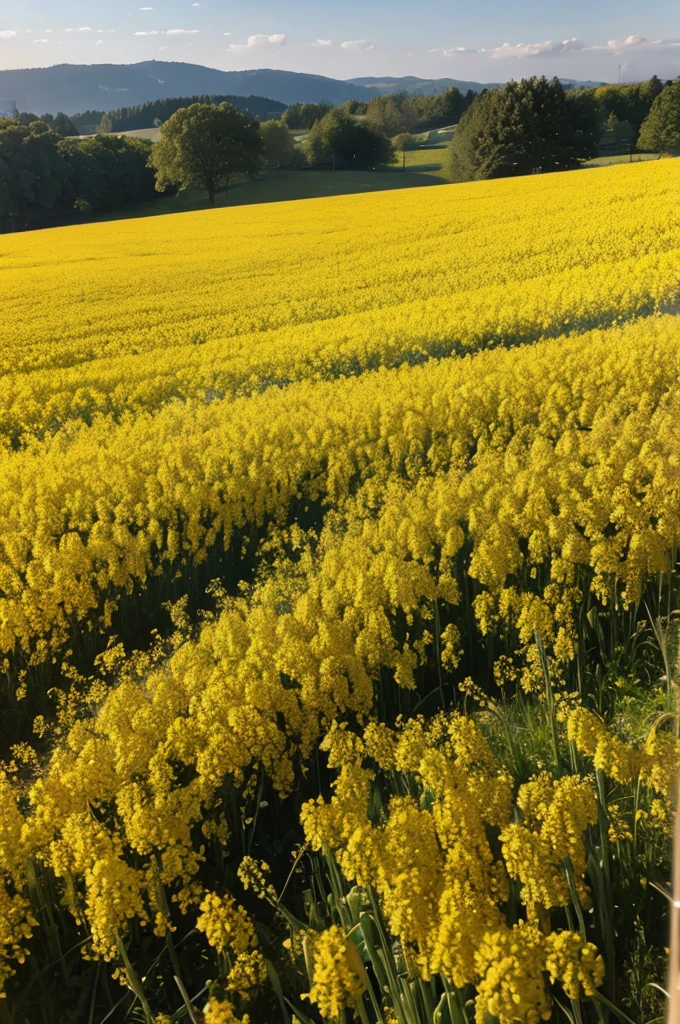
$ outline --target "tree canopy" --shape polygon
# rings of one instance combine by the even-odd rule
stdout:
[[[71,118],[62,112],[58,113],[54,116],[48,113],[40,116],[28,111],[17,113],[15,118],[23,125],[27,126],[35,122],[40,121],[46,124],[54,131],[62,137],[77,136],[80,134],[79,129]]]
[[[15,119],[0,120],[0,230],[9,231],[66,222],[78,215],[109,211],[156,196],[154,175],[148,164],[152,144],[144,140],[98,136],[64,139],[43,121],[33,121],[25,126]]]
[[[196,95],[176,98],[160,99],[133,106],[119,108],[102,115],[110,126],[107,131],[120,132],[154,127],[157,121],[164,123],[178,110],[196,103],[218,105],[227,102],[251,117],[262,120],[284,112],[286,108],[282,102],[258,96],[212,95]]]
[[[680,77],[673,82],[667,85],[656,98],[645,120],[642,125],[638,141],[638,148],[647,151],[665,154],[680,155]]]
[[[449,169],[453,181],[468,181],[576,168],[582,157],[592,155],[593,140],[585,129],[587,121],[584,109],[568,98],[563,87],[557,78],[550,80],[542,77],[510,82],[502,88],[484,92],[462,117],[449,149]]]
[[[412,132],[421,120],[417,105],[413,97],[405,91],[396,93],[376,96],[371,99],[366,108],[366,121],[387,136],[391,138],[401,133]]]
[[[351,169],[363,169],[384,163],[390,163],[394,157],[394,150],[391,142],[381,131],[369,123],[357,120],[341,108],[334,108],[312,127],[308,142],[308,149],[310,161],[315,164],[332,164],[334,168]]]
[[[470,90],[465,97],[455,85],[436,95],[412,95],[405,91],[373,97],[366,106],[366,119],[390,138],[402,133],[435,128],[455,124],[473,101],[476,94]]]
[[[412,133],[404,132],[395,137],[392,141],[394,147],[397,152],[404,153],[415,149],[417,145],[417,138]]]
[[[603,120],[608,119],[613,113],[618,122],[627,122],[632,126],[633,144],[637,139],[643,122],[658,95],[663,91],[664,85],[656,75],[644,82],[603,85],[593,91],[595,101],[602,112]]]
[[[283,114],[282,118],[290,129],[311,129],[314,124],[321,119],[333,108],[331,103],[297,103],[288,107]]]
[[[269,168],[281,168],[293,165],[296,160],[296,146],[290,130],[283,119],[265,121],[261,125],[260,130],[263,143],[266,163]]]
[[[65,201],[68,192],[70,175],[68,165],[58,146],[60,136],[42,121],[35,121],[28,125],[23,125],[16,119],[2,119],[0,123],[0,220],[5,228],[24,227],[30,219],[43,217]]]
[[[149,141],[132,137],[121,138],[99,134],[85,138],[64,140],[60,145],[60,151],[67,160],[70,168],[69,205],[75,210],[86,213],[111,211],[138,202],[153,199],[156,194],[154,173],[149,164],[152,145]]]
[[[223,186],[227,188],[235,175],[255,176],[263,161],[263,145],[259,125],[230,104],[225,103],[218,105],[194,104],[176,111],[162,127],[160,140],[153,148],[150,160],[156,172],[157,187],[160,191],[170,185],[177,185],[181,189],[197,187],[207,190],[210,204],[214,205],[216,191]]]

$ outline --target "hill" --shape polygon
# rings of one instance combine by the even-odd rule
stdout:
[[[230,94],[263,96],[287,104],[299,102],[318,102],[325,99],[335,104],[354,98],[362,100],[367,99],[367,90],[355,85],[322,76],[267,69],[228,72],[180,62],[147,61],[132,65],[61,65],[45,68],[0,71],[0,95],[14,100],[20,109],[41,113],[63,111],[69,115],[90,109],[110,111],[125,106],[135,106],[154,100],[180,96]]]
[[[469,90],[480,93],[483,89],[496,87],[497,83],[482,83],[449,78],[433,79],[424,79],[413,76],[397,77],[387,77],[382,78],[372,77],[364,77],[349,79],[350,83],[369,90],[377,94],[385,94],[404,91],[414,94],[438,94],[451,87],[456,87],[464,94]]]
[[[414,94],[424,94],[429,95],[441,93],[452,87],[457,87],[463,94],[468,91],[479,92],[485,89],[499,87],[501,83],[483,83],[449,78],[431,79],[424,79],[413,76],[399,77],[387,77],[382,78],[372,77],[360,77],[347,80],[351,83],[381,94],[404,91]],[[563,78],[559,79],[565,87],[598,87],[603,82],[583,81]]]
[[[92,65],[60,65],[44,68],[0,71],[0,95],[15,101],[19,109],[43,113],[64,112],[71,115],[86,110],[113,110],[122,106],[133,106],[160,99],[203,94],[257,95],[287,104],[327,101],[337,105],[349,99],[366,100],[377,94],[405,90],[415,93],[435,94],[455,85],[464,93],[471,89],[476,92],[497,84],[448,79],[423,79],[415,77],[356,78],[344,81],[317,75],[270,69],[227,71],[181,62],[146,61],[131,65],[96,64]],[[564,80],[566,84],[592,84]]]

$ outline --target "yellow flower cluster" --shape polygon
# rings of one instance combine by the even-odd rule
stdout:
[[[551,931],[551,910],[589,905],[584,838],[597,816],[593,787],[583,777],[539,774],[519,786],[499,764],[476,723],[458,714],[406,721],[393,730],[374,716],[395,695],[408,706],[408,689],[446,687],[464,659],[488,642],[500,678],[530,690],[540,667],[533,644],[538,629],[552,665],[583,655],[582,632],[588,613],[617,615],[640,600],[651,574],[671,574],[680,544],[679,376],[680,340],[676,166],[662,161],[642,167],[249,209],[0,237],[6,307],[0,338],[0,670],[39,689],[66,653],[113,644],[98,662],[106,672],[87,693],[61,694],[62,719],[50,742],[44,705],[39,753],[14,750],[14,774],[0,774],[0,993],[26,955],[36,926],[30,898],[32,871],[47,871],[89,943],[85,954],[112,961],[142,928],[169,941],[183,914],[198,915],[198,930],[220,966],[219,987],[205,1009],[206,1024],[235,1024],[242,1003],[267,975],[253,923],[209,869],[226,854],[233,808],[266,785],[278,800],[294,791],[321,740],[336,778],[332,798],[305,803],[301,820],[311,847],[335,857],[346,878],[373,889],[413,986],[441,975],[456,987],[476,986],[478,1017],[535,1024],[551,1012],[551,984],[578,1000],[601,984],[604,968],[596,949],[572,931]],[[668,796],[680,762],[678,741],[659,727],[639,746],[620,739],[588,710],[568,704],[567,740],[621,787],[639,780],[657,795],[643,813],[667,830]],[[355,946],[338,924],[307,934],[311,1000],[329,1020],[359,1006],[365,980]],[[217,610],[192,626],[185,606],[174,617],[179,633],[155,653],[127,656],[112,623],[154,620],[169,587],[194,593],[200,564],[204,578],[220,576]],[[248,855],[237,874],[243,885],[277,904],[266,864]],[[613,805],[609,834],[625,844],[631,826]],[[478,678],[460,688],[471,702],[480,691]],[[507,920],[509,901],[524,920]]]
[[[229,895],[223,898],[215,893],[207,893],[200,905],[200,913],[196,925],[197,929],[205,934],[209,945],[216,949],[224,959],[227,969],[221,983],[226,992],[238,995],[241,999],[246,1000],[250,997],[252,990],[263,983],[267,975],[264,959],[257,949],[258,941],[253,924],[243,908]]]
[[[555,781],[545,772],[539,777],[520,787],[516,802],[524,820],[509,824],[500,834],[505,862],[510,875],[522,882],[522,899],[527,907],[529,919],[535,919],[540,909],[569,904],[569,887],[563,864],[568,861],[576,890],[582,903],[587,900],[588,892],[583,881],[586,868],[586,857],[583,836],[589,825],[598,822],[596,799],[591,785],[577,776],[568,776]]]
[[[343,1009],[355,1010],[366,987],[364,980],[365,972],[355,944],[346,938],[341,927],[334,925],[319,934],[308,933],[305,937],[306,955],[312,966],[312,987],[305,997],[317,1005],[323,1019],[332,1022],[341,1021]]]
[[[332,729],[327,740],[330,763],[341,766],[330,802],[319,798],[303,807],[302,820],[309,843],[335,857],[346,878],[376,890],[390,933],[398,937],[411,972],[428,979],[440,972],[458,986],[477,985],[477,1019],[482,1024],[488,1012],[504,1024],[519,1021],[535,1024],[551,1015],[551,1001],[542,976],[546,971],[577,999],[580,984],[590,995],[602,981],[605,967],[596,949],[573,932],[544,933],[531,921],[508,927],[503,909],[509,895],[508,875],[520,878],[530,917],[535,917],[537,904],[542,906],[544,927],[549,909],[569,903],[565,866],[568,861],[582,894],[585,865],[583,833],[598,816],[589,786],[576,776],[553,782],[544,775],[522,786],[514,802],[510,780],[500,771],[484,737],[472,720],[456,714],[440,715],[428,722],[413,718],[387,742],[385,726],[367,732],[366,742],[341,728]],[[392,795],[376,822],[368,815],[373,772],[363,764],[370,757],[383,770],[413,775],[420,795]],[[488,826],[500,828],[504,860],[496,859],[489,839]],[[521,826],[512,823],[513,809],[525,819]]]
[[[237,1016],[232,1003],[226,999],[210,999],[204,1010],[203,1017],[205,1024],[250,1024],[250,1017],[248,1013],[241,1017]]]
[[[680,770],[680,740],[668,732],[653,726],[642,746],[625,742],[613,733],[597,715],[583,707],[577,707],[567,715],[567,735],[579,751],[593,760],[594,766],[619,783],[628,783],[637,779],[664,797],[674,796]]]
[[[0,993],[0,999],[4,997],[6,981],[14,974],[13,963],[23,963],[27,955],[26,946],[32,935],[37,923],[33,915],[28,897],[24,863],[26,852],[22,834],[24,821],[17,804],[17,795],[6,774],[0,770]]]
[[[204,933],[210,945],[222,952],[232,952],[237,955],[244,953],[257,944],[254,928],[244,909],[236,904],[232,896],[222,898],[214,893],[207,893],[200,905],[201,914],[197,921],[197,928]]]
[[[676,300],[680,254],[674,232],[675,168],[664,164],[609,169],[585,180],[580,174],[373,195],[315,203],[270,205],[173,218],[140,219],[1,239],[6,316],[0,330],[0,433],[15,441],[58,428],[70,420],[156,409],[175,398],[232,396],[310,376],[334,376],[510,341],[530,341],[547,334],[608,323]],[[404,223],[427,225],[416,233],[403,232]]]
[[[329,518],[327,532],[352,562],[351,546],[369,559],[368,528],[389,548],[388,531],[399,518],[402,555],[394,559],[387,550],[357,594],[366,595],[376,579],[391,603],[415,587],[431,601],[434,594],[428,566],[404,565],[411,555],[453,558],[468,534],[473,546],[468,573],[480,586],[474,605],[481,630],[512,622],[526,642],[539,626],[563,659],[573,654],[573,609],[588,586],[606,603],[614,577],[625,600],[638,598],[646,572],[665,572],[680,532],[677,505],[670,498],[677,484],[674,425],[678,399],[673,390],[680,363],[680,337],[676,318],[668,317],[512,351],[492,351],[475,357],[361,375],[361,379],[295,385],[238,401],[168,406],[155,415],[141,414],[114,427],[105,420],[88,427],[70,427],[22,451],[0,452],[2,546],[0,550],[0,652],[26,651],[37,661],[71,637],[75,622],[106,630],[121,597],[160,574],[203,561],[239,536],[250,537],[286,520],[294,507],[323,503],[342,509],[352,490],[365,483],[361,499],[349,507],[354,531],[342,528],[347,519]],[[451,665],[456,657],[455,634],[441,652]],[[386,506],[382,525],[370,522],[379,507]]]

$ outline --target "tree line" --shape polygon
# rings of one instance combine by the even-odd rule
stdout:
[[[179,110],[195,103],[218,106],[223,103],[229,103],[256,120],[263,121],[270,119],[274,114],[283,114],[286,109],[285,103],[258,96],[203,95],[199,96],[174,98],[151,101],[135,106],[125,107],[102,114],[99,130],[107,132],[118,132],[151,128],[163,123]]]
[[[449,149],[448,170],[451,181],[458,182],[578,168],[583,161],[597,155],[603,139],[618,131],[623,153],[635,149],[663,154],[680,153],[680,79],[665,84],[655,77],[646,82],[622,86],[604,86],[594,89],[565,89],[556,77],[551,82],[542,77],[510,82],[501,88],[483,92],[462,116]]]
[[[454,124],[475,99],[476,94],[470,89],[464,96],[456,86],[435,95],[412,95],[405,91],[387,95],[376,96],[365,102],[350,100],[335,108],[329,103],[299,103],[288,106],[281,118],[288,128],[295,130],[309,130],[333,109],[340,109],[351,116],[364,118],[389,138],[404,132],[425,131]]]
[[[131,131],[156,127],[163,123],[178,110],[197,102],[217,105],[227,102],[259,121],[265,121],[276,115],[281,116],[287,108],[284,103],[261,96],[201,95],[157,100],[109,111],[91,110],[69,116],[61,112],[54,115],[46,113],[40,115],[28,111],[16,113],[13,118],[26,126],[38,120],[43,121],[63,137],[94,134],[98,131],[105,133]]]
[[[72,222],[99,213],[111,211],[157,196],[155,176],[148,163],[152,145],[144,140],[98,135],[85,138],[64,138],[42,119],[26,124],[17,119],[0,119],[0,231],[5,232]]]
[[[28,126],[34,122],[41,121],[46,124],[55,132],[59,135],[65,138],[79,135],[80,131],[76,124],[74,119],[61,112],[54,115],[47,113],[40,116],[32,112],[27,111],[16,113],[12,119],[17,121],[24,126]]]
[[[33,114],[0,121],[0,231],[54,224],[113,210],[154,197],[169,190],[199,187],[207,192],[210,203],[238,177],[254,177],[261,167],[327,167],[340,170],[366,169],[394,162],[395,147],[403,151],[415,141],[405,128],[414,125],[415,109],[407,93],[371,99],[364,113],[353,112],[353,103],[327,109],[313,122],[303,146],[296,145],[287,116],[260,123],[230,103],[194,103],[173,112],[162,127],[160,143],[100,134],[83,138],[63,137],[70,128],[60,116],[32,121]],[[575,168],[596,153],[602,137],[622,124],[639,149],[662,153],[680,153],[680,79],[665,84],[656,79],[634,85],[565,90],[559,80],[542,77],[513,82],[474,97],[470,102],[455,89],[428,99],[431,115],[448,119],[456,106],[465,105],[447,155],[450,180],[464,181]]]

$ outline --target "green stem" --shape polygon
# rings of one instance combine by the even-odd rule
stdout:
[[[544,648],[540,631],[537,629],[535,633],[535,637],[545,684],[546,701],[550,727],[555,767],[559,767],[560,760],[558,739],[556,721],[554,711],[554,697],[548,663]]]
[[[139,1001],[148,1024],[154,1024],[153,1014],[146,998],[142,984],[129,958],[123,940],[119,934],[117,937],[117,947],[123,961],[127,979],[130,987]]]
[[[192,1024],[198,1024],[197,1019],[194,1013],[192,1005],[185,987],[180,977],[175,974],[174,980],[179,990],[188,1013]]]

